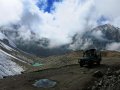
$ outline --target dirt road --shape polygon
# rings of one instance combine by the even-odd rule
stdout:
[[[92,76],[95,71],[99,70],[103,72],[105,72],[107,68],[111,65],[116,65],[120,64],[120,62],[119,58],[104,58],[101,65],[98,67],[96,66],[92,68],[82,67],[81,69],[80,66],[76,64],[77,65],[73,65],[65,66],[60,68],[52,69],[43,70],[29,73],[26,73],[21,75],[8,77],[4,79],[1,79],[0,82],[0,90],[83,90],[86,86],[87,88],[89,83],[92,79],[93,81],[93,76]],[[57,83],[57,85],[53,88],[47,88],[49,89],[41,88],[37,88],[32,85],[36,80],[42,79],[45,78],[56,81]]]

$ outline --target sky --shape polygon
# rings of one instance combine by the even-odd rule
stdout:
[[[22,26],[17,30],[21,31],[20,34],[22,38],[29,40],[31,36],[31,31],[35,33],[36,35],[36,39],[46,38],[50,40],[50,43],[49,48],[56,47],[63,45],[68,44],[72,42],[72,37],[77,33],[79,33],[81,35],[85,32],[99,25],[107,24],[108,23],[113,25],[117,27],[120,27],[120,4],[119,6],[120,0],[0,0],[0,26],[5,26],[11,24],[19,24]]]

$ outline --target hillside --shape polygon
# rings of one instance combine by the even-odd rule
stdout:
[[[31,64],[33,63],[33,59],[35,62],[34,58],[38,58],[34,56],[24,52],[18,49],[14,43],[9,39],[1,33],[0,32],[1,37],[0,38],[0,78],[2,78],[8,76],[20,74],[25,71],[31,68]]]
[[[0,79],[0,85],[1,89],[0,90],[95,90],[97,89],[95,88],[100,88],[96,90],[108,90],[112,83],[109,79],[109,75],[106,74],[106,71],[111,73],[112,71],[112,74],[110,74],[111,78],[114,82],[115,83],[114,74],[120,69],[119,66],[120,62],[119,57],[120,59],[119,44],[119,39],[120,33],[119,28],[117,28],[109,24],[105,25],[99,26],[93,29],[88,32],[85,32],[83,36],[79,38],[79,34],[75,36],[72,43],[62,46],[50,49],[42,47],[48,45],[49,41],[50,40],[44,39],[42,39],[38,41],[35,40],[34,32],[33,35],[30,41],[26,41],[21,38],[15,37],[17,38],[13,40],[15,34],[16,37],[19,33],[20,32],[12,30],[4,31],[4,30],[0,32]],[[80,66],[78,63],[78,59],[82,58],[83,49],[87,49],[89,48],[96,48],[101,51],[102,57],[102,61],[100,66],[98,66],[94,65],[93,68],[89,68],[86,66],[82,68]],[[48,79],[52,80],[57,84],[52,88],[38,88],[32,85],[40,79]],[[96,72],[98,71],[102,72],[103,77],[97,78],[99,77],[94,77],[95,72]],[[74,49],[74,51],[70,48],[72,45],[76,47],[77,50]],[[99,86],[101,82],[107,86]],[[119,87],[115,86],[116,90],[120,89]],[[31,53],[33,53],[37,55],[41,57],[38,57]],[[109,87],[107,85],[107,81],[109,81]],[[119,82],[119,78],[117,78],[117,83]],[[8,36],[11,32],[12,36]],[[24,51],[28,50],[28,53],[24,52]],[[118,45],[114,45],[115,42]],[[115,48],[113,47],[118,46]],[[96,84],[94,83],[97,82]]]
[[[42,58],[37,61],[38,62],[44,64],[41,66],[33,66],[33,68],[35,68],[30,71],[20,75],[13,76],[7,77],[3,79],[0,80],[1,85],[0,83],[1,90],[5,90],[3,89],[10,90],[93,90],[88,88],[91,88],[95,85],[97,85],[97,83],[95,84],[93,83],[97,81],[99,84],[99,82],[102,78],[98,78],[93,76],[96,71],[100,71],[104,74],[103,75],[106,75],[106,70],[108,70],[108,69],[116,71],[120,69],[120,59],[119,61],[120,54],[119,52],[107,51],[102,52],[103,58],[103,59],[100,66],[93,66],[93,68],[87,68],[86,66],[81,68],[78,63],[77,60],[77,59],[81,57],[81,51],[78,51],[74,52],[68,53],[64,55],[55,56],[51,56],[46,58]],[[51,88],[38,88],[33,86],[36,80],[43,79],[45,79],[44,78],[52,80],[58,83],[57,84],[55,87]],[[105,77],[107,76],[102,77],[104,78]],[[91,81],[92,79],[92,83]],[[103,83],[105,83],[104,81]],[[8,84],[9,82],[9,86]],[[99,90],[101,90],[100,88]],[[90,87],[89,86],[90,84]]]
[[[1,27],[0,30],[2,33],[3,34],[11,40],[12,40],[17,47],[18,48],[21,50],[25,51],[25,52],[33,54],[38,56],[45,57],[53,55],[60,55],[64,54],[73,50],[82,50],[92,48],[96,48],[100,50],[114,50],[119,51],[120,44],[120,28],[114,26],[109,24],[104,24],[106,25],[101,25],[94,28],[88,29],[90,30],[85,30],[85,31],[82,35],[79,32],[75,34],[72,38],[71,43],[63,45],[57,47],[49,48],[49,46],[50,40],[47,38],[41,38],[37,39],[37,35],[34,32],[30,31],[30,35],[29,39],[24,39],[26,38],[25,36],[23,37],[22,38],[21,33],[24,33],[24,31],[18,31],[18,30],[20,27],[20,25],[15,25],[7,27]]]

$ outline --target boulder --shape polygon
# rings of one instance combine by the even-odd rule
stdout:
[[[100,71],[95,71],[93,75],[95,77],[99,78],[103,77],[104,74]]]

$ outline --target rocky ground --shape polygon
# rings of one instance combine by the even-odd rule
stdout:
[[[120,90],[120,65],[111,65],[113,66],[109,66],[106,71],[105,73],[104,73],[100,71],[97,71],[96,74],[95,72],[93,76],[97,77],[101,77],[101,78],[97,80],[98,79],[93,80],[95,81],[91,83],[94,83],[92,85],[88,85],[90,86],[84,89],[89,90]]]
[[[97,66],[95,65],[91,68],[86,67],[88,66],[80,67],[78,63],[78,59],[82,56],[82,52],[81,51],[77,51],[75,52],[71,52],[64,55],[54,56],[52,56],[44,58],[33,58],[34,63],[31,63],[30,67],[26,68],[28,69],[20,75],[5,77],[2,79],[0,79],[0,90],[120,90],[119,84],[120,80],[120,53],[116,52],[103,51],[102,53],[103,59],[100,66]],[[40,79],[44,79],[46,80],[48,79],[53,81],[57,83],[56,84],[54,87],[48,88],[39,88],[34,86],[33,84]]]
[[[0,80],[0,90],[120,90],[119,84],[120,80],[120,62],[119,58],[103,58],[103,60],[100,66],[94,66],[91,68],[86,67],[86,66],[81,68],[78,64],[69,65],[65,66],[60,66],[62,67],[48,69],[35,71],[33,72],[25,73],[21,75],[6,77],[5,78]],[[40,79],[49,79],[54,81],[58,84],[55,85],[55,87],[49,88],[38,88],[33,86],[34,82]]]

